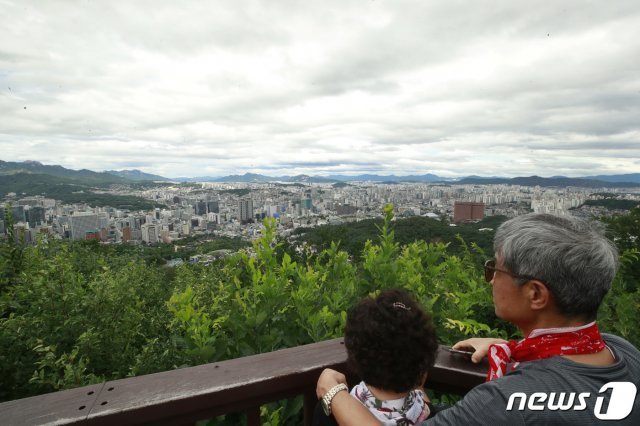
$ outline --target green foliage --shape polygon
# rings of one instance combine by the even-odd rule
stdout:
[[[628,215],[624,215],[600,219],[607,224],[608,236],[615,242],[620,251],[640,251],[640,208],[634,208]],[[628,291],[632,291],[640,288],[640,262],[636,261],[634,262],[621,262],[621,266],[620,275],[624,276],[623,283],[624,289]]]
[[[4,296],[18,281],[22,268],[24,244],[23,240],[15,235],[15,224],[12,212],[11,205],[7,204],[4,209],[4,218],[7,230],[7,239],[6,244],[0,245],[0,296]],[[0,316],[4,316],[5,312],[0,309]]]
[[[276,237],[276,222],[266,218],[261,237],[235,255],[207,266],[186,264],[173,269],[158,266],[171,247],[151,247],[105,246],[92,242],[71,243],[42,239],[34,246],[24,247],[12,237],[1,244],[0,350],[0,400],[7,400],[106,380],[229,359],[342,336],[348,309],[360,299],[394,286],[407,289],[431,312],[441,342],[447,345],[468,336],[516,337],[516,329],[495,318],[490,286],[484,281],[481,265],[490,246],[467,240],[463,235],[493,235],[476,230],[481,227],[496,227],[502,219],[454,229],[458,236],[445,224],[430,219],[416,218],[394,221],[393,206],[385,206],[383,221],[367,223],[376,231],[371,239],[363,240],[359,254],[342,248],[350,242],[348,232],[328,243],[316,254],[307,247],[300,254]],[[640,335],[636,326],[640,297],[636,276],[639,254],[637,249],[638,211],[628,218],[611,219],[610,230],[622,250],[620,271],[601,309],[601,329],[624,336],[638,347]],[[261,410],[263,424],[299,424],[302,400],[298,398],[265,405]],[[207,421],[209,425],[240,424],[240,416],[232,414]],[[408,234],[413,225],[415,234],[400,242],[397,237],[400,233]],[[436,231],[447,229],[450,239],[438,237]],[[438,395],[438,400],[446,401],[448,396]]]
[[[0,175],[0,195],[5,195],[10,192],[28,195],[42,195],[59,200],[67,204],[86,203],[91,206],[97,207],[109,206],[121,209],[138,210],[148,210],[158,207],[166,207],[162,204],[153,202],[140,197],[128,195],[117,195],[95,192],[95,188],[104,188],[116,183],[126,183],[126,180],[109,174],[94,174],[100,176],[96,178],[77,178],[61,177],[43,174],[19,173],[8,175]]]
[[[37,176],[44,176],[52,181],[57,178],[75,181],[83,183],[100,184],[125,183],[129,180],[104,172],[94,172],[86,169],[78,170],[67,169],[63,167],[54,165],[44,165],[38,162],[33,161],[21,162],[5,162],[0,160],[0,175],[10,175],[25,174]]]
[[[135,211],[142,210],[150,210],[156,208],[162,208],[167,206],[164,204],[150,201],[140,197],[129,195],[115,195],[88,191],[84,192],[63,193],[59,192],[55,193],[47,192],[47,195],[61,201],[66,204],[85,203],[92,207],[102,207],[107,206],[114,207],[119,209]]]
[[[607,295],[600,309],[599,318],[599,325],[602,330],[616,334],[621,336],[633,343],[636,347],[640,347],[640,330],[638,327],[638,312],[640,312],[640,288],[635,280],[632,286],[628,284],[628,277],[634,267],[640,260],[640,252],[636,249],[627,249],[621,253],[620,260],[620,270],[613,283],[610,291]]]
[[[173,316],[171,327],[182,335],[182,342],[187,352],[186,354],[193,364],[199,364],[216,360],[216,342],[218,334],[227,318],[224,315],[214,319],[210,319],[210,314],[207,313],[208,309],[200,304],[190,286],[182,292],[174,293],[171,297],[168,303],[169,309]],[[209,309],[209,311],[215,311],[215,309]]]
[[[232,194],[238,196],[243,196],[248,195],[251,191],[250,189],[246,188],[240,188],[238,189],[234,189],[220,190],[219,193],[224,194]]]
[[[465,223],[451,228],[448,223],[425,217],[411,217],[394,221],[394,239],[402,246],[417,241],[423,241],[435,243],[440,242],[449,243],[449,251],[453,254],[460,254],[463,249],[456,236],[460,235],[467,243],[474,243],[480,247],[486,252],[492,253],[494,230],[507,218],[503,216],[488,217],[477,223]],[[342,248],[354,257],[359,259],[363,252],[366,241],[377,241],[383,220],[370,219],[341,225],[326,225],[313,228],[298,228],[295,232],[299,239],[322,250],[328,248],[332,242],[340,242]],[[491,229],[483,231],[479,229]]]
[[[640,205],[640,202],[632,200],[609,198],[593,200],[586,200],[583,205],[592,206],[599,206],[604,207],[611,210],[628,210],[636,208]]]
[[[44,346],[41,342],[33,349],[38,355],[40,359],[37,363],[38,368],[30,379],[30,383],[36,383],[42,385],[47,385],[56,390],[83,386],[104,381],[104,378],[96,376],[90,373],[86,374],[87,366],[89,362],[87,358],[79,355],[79,348],[75,347],[70,353],[65,353],[57,358],[55,346]]]
[[[168,336],[169,313],[164,302],[170,298],[171,290],[163,281],[161,270],[147,267],[143,262],[135,262],[96,255],[87,259],[88,263],[78,266],[82,259],[74,250],[86,251],[87,246],[69,244],[61,242],[41,240],[36,246],[25,248],[18,281],[2,294],[0,301],[0,346],[0,376],[3,384],[0,394],[2,400],[31,395],[91,381],[96,377],[108,379],[127,376],[148,343],[159,337]],[[37,369],[37,378],[29,380]],[[82,379],[73,378],[78,375],[88,376]],[[162,367],[171,368],[171,364]]]

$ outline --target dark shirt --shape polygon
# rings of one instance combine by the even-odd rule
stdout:
[[[421,424],[425,426],[446,425],[558,425],[586,425],[602,423],[609,424],[640,425],[640,396],[633,394],[633,389],[640,387],[640,351],[624,339],[613,335],[603,334],[604,340],[615,356],[615,362],[607,366],[594,366],[577,363],[560,356],[534,361],[520,363],[516,369],[503,377],[477,386],[467,393],[463,399],[450,408]],[[627,416],[617,421],[602,419],[607,416],[616,417],[616,413],[624,414],[632,404],[633,408]],[[608,383],[614,383],[609,390],[603,389]],[[614,384],[621,381],[625,384]]]

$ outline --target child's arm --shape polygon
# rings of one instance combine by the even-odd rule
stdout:
[[[365,406],[347,392],[338,392],[331,401],[331,411],[339,426],[380,426],[380,424]],[[321,374],[317,383],[316,393],[319,399],[323,397],[328,390],[341,383],[346,383],[346,378],[343,374],[331,369],[325,369]]]

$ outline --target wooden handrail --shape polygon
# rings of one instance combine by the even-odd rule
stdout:
[[[185,424],[227,413],[242,411],[247,413],[250,425],[259,424],[259,405],[298,395],[305,396],[305,423],[309,424],[311,411],[316,401],[315,387],[318,376],[324,368],[346,369],[346,352],[341,338],[226,361],[124,379],[7,402],[0,404],[0,423],[8,425],[136,425],[141,424],[168,425]],[[473,364],[463,356],[451,354],[446,347],[440,347],[435,365],[428,374],[427,388],[461,394],[484,381],[487,369],[486,364]]]

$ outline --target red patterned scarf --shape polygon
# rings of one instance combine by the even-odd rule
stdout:
[[[505,375],[508,367],[515,368],[519,362],[548,358],[559,355],[591,354],[602,351],[606,347],[595,321],[584,326],[574,327],[539,329],[533,330],[528,336],[519,342],[511,341],[504,343],[490,345],[488,357],[490,367],[486,381],[490,381]]]

